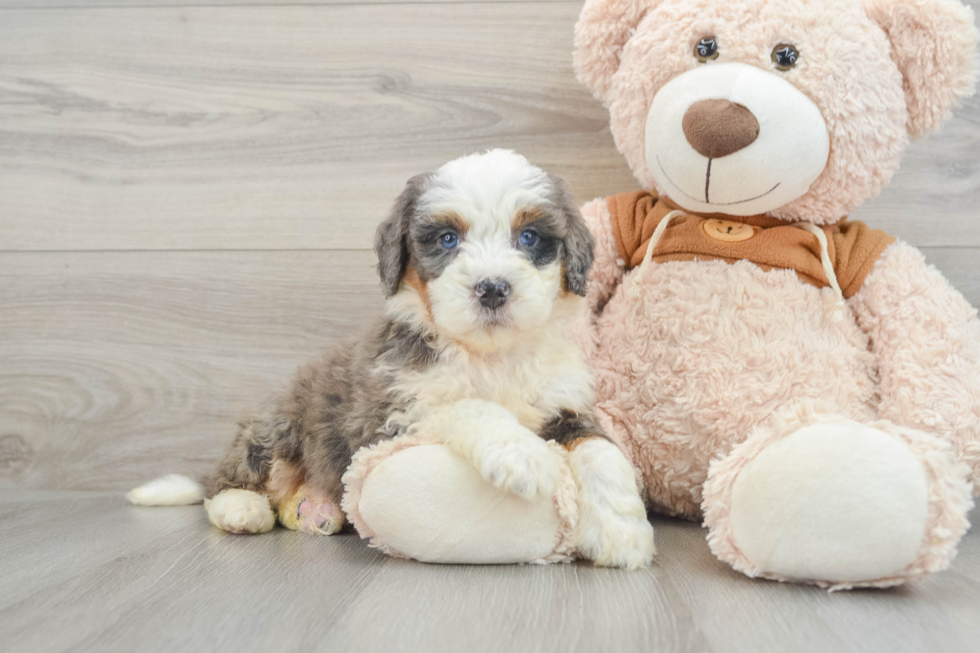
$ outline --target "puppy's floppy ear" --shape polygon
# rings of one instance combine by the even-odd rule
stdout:
[[[868,14],[885,32],[891,44],[891,56],[904,78],[904,86],[909,116],[907,128],[911,136],[920,136],[938,127],[950,114],[953,107],[959,100],[972,94],[976,78],[976,53],[977,31],[974,25],[974,12],[957,0],[865,0],[865,8]]]
[[[658,4],[661,0],[587,0],[575,26],[574,62],[577,78],[603,103],[611,87],[612,77],[619,68],[622,49],[647,11]]]
[[[396,200],[389,216],[378,228],[375,236],[374,247],[378,260],[378,270],[383,291],[386,298],[390,297],[397,292],[408,262],[408,237],[410,220],[416,209],[418,200],[425,189],[425,183],[429,178],[431,173],[424,173],[411,178],[407,183],[405,188]]]
[[[566,288],[577,295],[584,296],[588,285],[588,277],[594,258],[594,239],[572,196],[563,180],[553,175],[548,175],[554,190],[554,204],[563,216],[564,230],[562,257]]]

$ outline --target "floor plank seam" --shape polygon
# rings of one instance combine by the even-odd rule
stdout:
[[[114,9],[213,9],[261,8],[325,8],[395,6],[404,7],[436,5],[440,6],[461,5],[505,5],[518,4],[527,6],[536,5],[562,5],[581,4],[579,0],[535,0],[531,2],[524,0],[440,0],[424,1],[414,0],[408,2],[386,1],[368,2],[330,2],[288,3],[278,4],[274,3],[184,4],[120,4],[114,5],[92,4],[37,6],[24,5],[0,6],[0,11],[36,11]]]

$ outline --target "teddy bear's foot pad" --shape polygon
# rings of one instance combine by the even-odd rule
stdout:
[[[472,464],[443,445],[424,445],[403,450],[384,460],[370,474],[364,484],[358,507],[365,524],[388,549],[401,555],[428,562],[493,564],[544,560],[552,556],[562,527],[552,497],[538,495],[529,500],[488,484]]]
[[[896,578],[916,559],[925,534],[929,506],[928,483],[923,465],[902,440],[873,427],[845,420],[834,424],[825,423],[808,425],[767,446],[741,471],[732,489],[730,520],[736,546],[762,574],[787,579],[812,580],[846,584]]]

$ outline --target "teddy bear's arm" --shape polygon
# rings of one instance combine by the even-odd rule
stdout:
[[[590,273],[590,281],[586,297],[589,312],[594,315],[600,313],[621,282],[625,272],[625,262],[620,258],[612,228],[610,212],[606,199],[600,198],[586,204],[582,207],[581,212],[595,240],[595,258]]]
[[[582,206],[581,213],[595,241],[594,254],[594,261],[589,273],[589,282],[584,300],[573,330],[573,338],[589,359],[596,353],[597,343],[595,331],[596,319],[621,282],[625,272],[625,266],[619,255],[612,229],[610,212],[606,199],[598,198]]]
[[[975,492],[980,488],[980,323],[977,312],[937,269],[928,265],[919,251],[905,243],[897,242],[886,249],[861,288],[849,302],[859,324],[869,336],[879,369],[880,416],[898,424],[942,434],[950,438],[957,453],[972,469]]]

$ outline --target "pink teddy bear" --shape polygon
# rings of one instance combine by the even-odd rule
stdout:
[[[976,34],[972,10],[953,0],[587,0],[576,29],[575,63],[579,77],[609,109],[613,136],[644,191],[589,202],[582,210],[598,242],[582,338],[596,368],[598,405],[606,431],[626,450],[640,474],[647,505],[661,512],[706,522],[710,547],[719,558],[747,575],[833,587],[886,586],[947,567],[966,528],[973,484],[980,480],[980,323],[975,310],[915,248],[844,216],[876,195],[894,174],[910,139],[936,128],[974,87]]]

